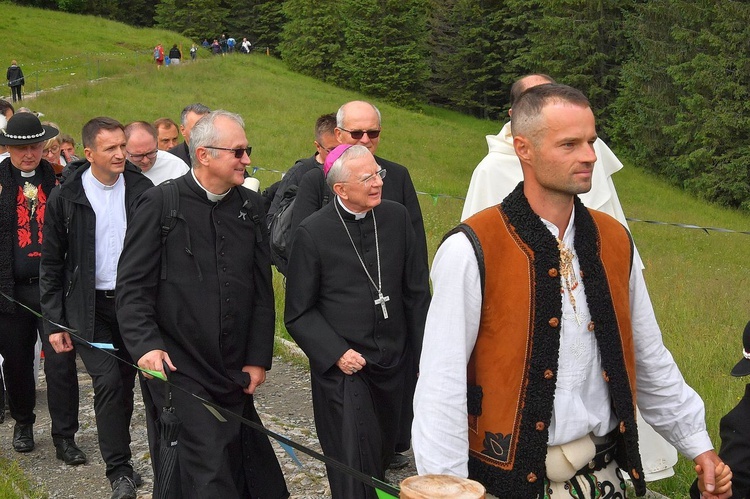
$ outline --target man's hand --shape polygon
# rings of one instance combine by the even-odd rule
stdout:
[[[366,365],[366,361],[360,353],[352,349],[348,349],[342,356],[336,363],[336,364],[343,373],[347,375],[352,375],[359,371]]]
[[[177,370],[177,369],[172,363],[168,353],[162,350],[152,350],[143,355],[138,361],[138,367],[142,369],[147,369],[153,371],[158,371],[166,376],[163,366],[163,362],[167,363],[169,370],[173,372]],[[148,379],[153,379],[154,377],[147,373],[142,371],[143,375]]]
[[[49,335],[49,340],[51,345],[56,353],[60,353],[72,351],[74,347],[70,336],[68,332],[60,331],[62,332],[53,333]]]
[[[247,394],[251,395],[255,392],[256,388],[263,384],[266,378],[266,371],[265,367],[259,366],[244,366],[242,370],[250,375],[250,383],[243,391]]]
[[[698,475],[698,487],[702,495],[702,499],[724,499],[732,496],[732,473],[730,467],[721,461],[715,451],[711,450],[698,455],[694,460],[696,464],[695,469]]]

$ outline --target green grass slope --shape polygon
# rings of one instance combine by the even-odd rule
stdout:
[[[366,97],[289,72],[282,63],[260,54],[202,58],[196,63],[156,70],[149,57],[154,43],[191,43],[165,31],[137,29],[104,20],[21,8],[0,4],[0,15],[6,22],[6,52],[20,63],[28,75],[32,60],[48,61],[58,56],[89,60],[89,80],[96,66],[102,79],[91,85],[84,79],[41,86],[44,90],[61,83],[73,83],[56,91],[45,91],[25,104],[61,125],[62,130],[79,139],[82,123],[96,115],[110,115],[124,122],[169,116],[178,121],[181,108],[193,101],[242,114],[253,150],[252,165],[261,168],[257,173],[264,187],[279,179],[282,171],[313,152],[313,123],[318,115],[336,110],[344,101]],[[737,402],[747,380],[732,379],[727,372],[741,356],[740,332],[750,317],[750,235],[712,232],[634,222],[629,225],[646,266],[646,279],[664,338],[687,380],[706,399],[708,428],[718,446],[718,419]],[[499,131],[501,124],[471,118],[443,110],[428,108],[416,113],[376,101],[383,115],[383,132],[379,154],[408,166],[418,191],[453,196],[464,196],[473,168],[486,153],[485,135]],[[614,177],[626,215],[633,218],[692,224],[750,231],[750,216],[700,202],[631,164]],[[452,197],[420,196],[431,256],[444,233],[458,222],[463,202]],[[693,475],[690,462],[681,460],[676,477],[654,484],[652,488],[674,498],[685,497]],[[278,333],[283,335],[283,285],[277,280]],[[29,44],[29,33],[56,33],[47,39],[38,36]],[[129,53],[124,57],[95,56],[117,52]]]

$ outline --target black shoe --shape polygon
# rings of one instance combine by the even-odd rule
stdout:
[[[112,490],[111,499],[136,499],[137,497],[135,484],[131,477],[126,476],[122,476],[113,482],[112,483]]]
[[[32,451],[35,446],[33,435],[33,424],[17,424],[14,426],[13,447],[17,452],[23,453]]]
[[[58,438],[53,439],[56,450],[56,458],[62,460],[68,465],[78,465],[86,463],[87,459],[85,454],[76,444],[74,438]]]
[[[410,462],[408,457],[400,453],[395,453],[388,466],[388,469],[394,470],[395,469],[400,469],[406,467]]]

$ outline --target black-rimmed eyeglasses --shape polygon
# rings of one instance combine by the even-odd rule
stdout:
[[[362,138],[364,134],[368,134],[367,135],[369,139],[374,139],[379,137],[381,130],[378,129],[374,130],[349,130],[342,127],[337,127],[341,130],[346,132],[350,134],[353,139],[358,140]]]
[[[242,158],[245,153],[250,157],[252,150],[252,146],[248,146],[244,148],[229,148],[210,146],[203,146],[208,149],[231,151],[234,153],[235,158],[239,159]]]
[[[130,159],[137,162],[142,161],[145,157],[153,161],[157,156],[159,150],[155,150],[146,153],[140,154],[133,154],[127,151],[126,152],[129,158]]]

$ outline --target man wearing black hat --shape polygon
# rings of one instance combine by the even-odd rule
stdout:
[[[12,443],[16,452],[29,452],[34,449],[33,426],[35,419],[34,347],[40,322],[36,316],[15,302],[39,311],[39,267],[46,200],[56,183],[55,175],[51,165],[41,157],[44,141],[60,133],[55,128],[42,125],[34,114],[22,113],[11,118],[5,130],[0,133],[0,145],[6,146],[10,156],[0,163],[0,290],[5,295],[0,298],[0,353],[5,359],[5,376],[11,416],[16,420]]]
[[[747,383],[744,396],[735,407],[720,420],[720,429],[721,445],[718,456],[731,467],[733,475],[732,482],[732,497],[736,499],[745,499],[750,498],[750,438],[750,383]],[[742,377],[750,375],[750,322],[748,322],[743,332],[743,358],[732,368],[731,375],[735,377]],[[698,486],[698,480],[695,480],[691,488],[691,498],[698,499],[702,496]]]
[[[131,458],[129,426],[132,414],[135,368],[123,346],[115,311],[114,298],[117,264],[132,209],[140,194],[154,185],[135,166],[126,161],[126,140],[123,126],[113,118],[99,117],[86,122],[82,131],[85,159],[72,163],[71,173],[60,187],[52,191],[48,203],[40,267],[41,307],[46,320],[44,325],[51,344],[57,352],[71,352],[76,338],[76,349],[92,378],[94,390],[94,403],[100,452],[106,464],[106,474],[112,486],[112,499],[135,499],[136,495]],[[116,350],[116,357],[100,348],[93,348],[94,341]]]

